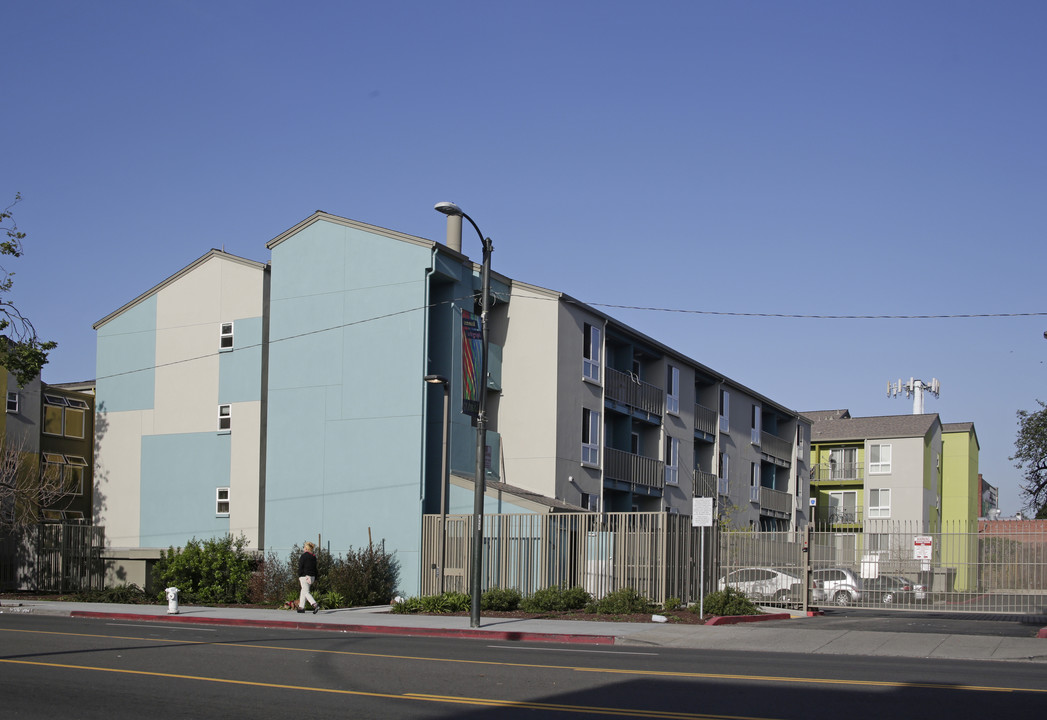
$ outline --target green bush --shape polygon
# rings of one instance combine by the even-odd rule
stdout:
[[[481,597],[481,609],[485,611],[514,611],[518,609],[521,601],[521,593],[515,589],[491,588],[484,592]]]
[[[235,603],[247,603],[254,558],[246,550],[248,542],[244,534],[235,539],[228,534],[222,537],[201,541],[194,538],[183,548],[162,551],[160,559],[154,568],[154,579],[165,588],[173,586],[179,588],[181,600],[187,603],[224,604]],[[166,595],[162,589],[156,599],[163,601]]]
[[[709,615],[725,616],[744,615],[755,615],[761,613],[754,603],[741,592],[728,585],[724,590],[713,592],[704,598],[704,611]],[[695,613],[699,611],[700,606],[696,605],[692,608]]]
[[[589,603],[586,608],[587,612],[601,614],[629,614],[650,612],[651,608],[651,602],[632,588],[625,587],[611,593],[596,601]]]
[[[582,609],[592,601],[592,596],[580,586],[575,586],[569,589],[558,586],[538,590],[532,595],[521,600],[519,608],[526,612],[535,613],[574,610]]]
[[[399,564],[393,555],[385,552],[384,547],[372,545],[365,549],[357,550],[350,548],[345,557],[333,555],[325,548],[315,548],[318,575],[310,593],[320,602],[321,595],[328,599],[321,603],[324,608],[376,605],[388,604],[395,594],[395,587],[399,578]],[[272,550],[267,554],[252,584],[252,601],[278,605],[297,599],[301,593],[297,570],[302,548],[296,544],[283,562]]]
[[[680,609],[683,605],[682,601],[676,597],[670,597],[665,601],[664,606],[664,610],[669,612],[674,611]]]

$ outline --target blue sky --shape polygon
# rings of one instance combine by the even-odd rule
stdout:
[[[459,203],[495,241],[493,268],[513,278],[570,293],[797,411],[848,407],[856,415],[907,414],[912,401],[886,398],[888,380],[939,377],[943,394],[925,405],[947,422],[974,421],[981,444],[981,471],[1000,491],[1005,515],[1019,510],[1019,474],[1011,462],[1017,411],[1047,399],[1047,316],[907,319],[768,318],[707,313],[810,315],[993,315],[1047,312],[1043,281],[1047,255],[1047,43],[1047,2],[1007,2],[570,2],[56,2],[12,4],[4,10],[1,203],[22,192],[15,219],[28,236],[26,256],[6,265],[17,273],[11,298],[58,347],[43,375],[51,383],[94,377],[94,323],[214,247],[255,260],[268,260],[265,243],[317,209],[440,241],[445,218],[431,209],[441,199]],[[466,234],[464,251],[479,257],[479,241]],[[615,309],[606,305],[664,308],[689,312]]]

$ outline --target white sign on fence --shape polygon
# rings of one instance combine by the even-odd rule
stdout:
[[[932,560],[932,544],[933,540],[931,536],[914,536],[914,559],[919,560]]]
[[[692,527],[713,527],[713,498],[693,498],[692,505]]]

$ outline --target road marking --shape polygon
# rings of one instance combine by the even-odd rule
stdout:
[[[568,648],[530,647],[524,646],[488,645],[489,648],[504,649],[519,651],[536,651],[553,652],[574,653],[605,654],[618,656],[623,655],[657,656],[661,653],[649,652],[623,651],[607,650],[588,650]]]
[[[517,709],[527,709],[558,712],[666,720],[774,720],[762,717],[649,710],[563,704],[407,693],[395,694],[281,684],[115,668],[103,668],[88,666],[20,660],[0,659],[1,663],[73,670],[81,670],[181,680],[185,680],[312,693],[333,694],[395,700],[405,700],[474,706]]]
[[[608,668],[580,667],[575,666],[432,657],[351,651],[264,645],[260,644],[138,637],[1,628],[0,632],[4,632],[141,641],[161,643],[168,642],[184,646],[194,644],[292,652],[339,655],[395,660],[407,660],[475,665],[508,667],[654,677],[665,677],[710,680],[731,680],[794,684],[833,685],[906,689],[916,688],[923,689],[1000,692],[1047,693],[1047,689],[1033,688],[965,685],[934,683],[919,683],[904,681],[888,681],[803,677],[748,675],[739,674]]]

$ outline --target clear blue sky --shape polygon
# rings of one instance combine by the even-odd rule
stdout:
[[[0,202],[23,193],[15,218],[28,235],[26,256],[7,265],[17,272],[12,299],[58,347],[43,375],[51,383],[94,377],[94,323],[214,247],[255,260],[268,260],[265,243],[317,209],[441,241],[445,218],[432,210],[435,201],[455,200],[494,238],[496,271],[594,303],[713,312],[807,315],[946,315],[1044,312],[1047,245],[1047,2],[801,2],[261,2],[36,2],[7,4],[0,50],[4,94]],[[912,401],[886,398],[887,380],[938,377],[943,395],[925,403],[946,422],[974,421],[981,444],[981,471],[1000,491],[1005,515],[1019,510],[1018,473],[1011,462],[1017,410],[1047,399],[1047,316],[958,319],[777,319],[604,308],[612,315],[797,411],[848,407],[855,415],[907,414]],[[479,257],[479,242],[467,233],[464,251]]]

